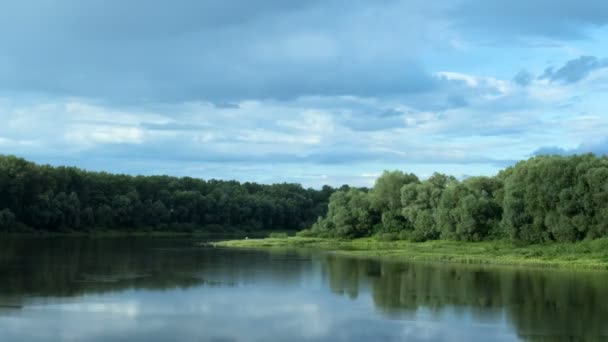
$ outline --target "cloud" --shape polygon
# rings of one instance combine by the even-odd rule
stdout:
[[[370,179],[357,176],[395,167],[430,174],[436,170],[457,174],[489,174],[558,138],[562,146],[575,146],[587,136],[597,140],[608,122],[602,97],[608,90],[608,61],[599,57],[608,32],[606,1],[564,0],[557,6],[549,0],[503,2],[497,0],[436,2],[420,0],[338,0],[294,2],[262,0],[251,3],[233,0],[120,1],[116,0],[10,1],[0,3],[0,152],[19,155],[41,162],[76,165],[99,170],[130,173],[161,173],[270,182],[289,180],[317,186],[324,182],[368,185]],[[548,64],[573,59],[538,76]]]
[[[502,1],[455,1],[448,4],[417,0],[349,1],[338,0],[295,2],[264,0],[249,4],[234,0],[118,1],[43,0],[35,2],[8,0],[0,4],[0,39],[4,53],[0,57],[0,91],[90,98],[114,104],[207,101],[228,107],[246,99],[292,99],[304,96],[335,96],[346,95],[370,97],[432,93],[441,87],[425,58],[431,50],[453,48],[455,41],[476,39],[469,32],[483,35],[483,39],[504,41],[497,32],[516,37],[535,35],[566,38],[582,36],[588,27],[599,27],[608,23],[608,6],[603,0],[561,1],[558,7],[551,0],[513,1],[506,7]],[[454,96],[445,100],[453,104],[465,105],[462,97]]]
[[[537,156],[540,155],[569,155],[591,153],[595,154],[599,156],[608,155],[608,138],[604,138],[594,141],[590,141],[584,142],[580,144],[575,148],[563,148],[556,146],[545,146],[540,148],[533,152],[533,155]]]
[[[496,0],[479,1],[473,0],[465,0],[460,2],[448,12],[453,21],[453,26],[468,32],[483,40],[499,41],[504,44],[504,38],[519,39],[530,37],[545,37],[553,39],[582,39],[587,37],[589,29],[601,27],[608,24],[608,3],[602,0],[561,0],[558,5],[554,0],[512,0],[506,7],[504,1]]]
[[[70,131],[66,132],[65,137],[68,143],[83,147],[89,144],[103,143],[101,144],[142,144],[144,132],[140,129],[135,127],[123,127],[96,125],[76,125],[71,127]]]
[[[293,103],[269,101],[239,103],[238,108],[223,109],[207,103],[167,106],[139,111],[127,108],[122,109],[72,100],[65,102],[58,101],[26,106],[15,104],[0,107],[5,124],[0,129],[0,153],[17,154],[39,162],[74,165],[92,169],[123,173],[191,175],[206,178],[225,178],[230,176],[237,179],[270,182],[286,178],[317,186],[326,180],[339,185],[348,179],[367,186],[368,180],[356,176],[361,170],[375,164],[388,165],[442,164],[459,165],[485,164],[500,165],[505,163],[504,158],[490,158],[481,150],[473,152],[477,143],[433,142],[434,133],[423,139],[424,132],[416,133],[417,128],[439,118],[432,115],[405,109],[397,104],[371,99],[344,99],[331,101],[324,98],[317,101],[309,99]],[[323,179],[311,179],[307,174],[328,175]],[[325,107],[327,100],[334,106]]]
[[[404,12],[403,3],[391,1],[372,3],[361,1],[345,3],[339,0],[296,3],[266,0],[244,5],[242,1],[182,0],[169,3],[160,1],[85,1],[67,0],[60,3],[44,0],[34,6],[18,1],[8,1],[0,5],[0,37],[5,53],[0,59],[0,90],[7,92],[26,92],[92,98],[112,103],[125,103],[210,101],[223,108],[245,99],[289,99],[310,95],[336,96],[341,95],[369,96],[420,92],[434,89],[434,79],[417,56],[429,30],[424,20],[425,10]],[[419,7],[419,1],[413,1],[410,6]]]
[[[521,70],[514,76],[513,81],[516,83],[521,86],[527,86],[531,83],[533,79],[533,75],[529,72],[525,70]]]
[[[595,70],[608,67],[608,58],[599,59],[593,56],[580,56],[579,58],[567,61],[564,66],[556,70],[552,67],[547,68],[540,77],[540,79],[547,79],[553,81],[560,81],[566,83],[574,83],[583,79]]]
[[[575,152],[569,152],[575,150],[569,150],[556,146],[545,146],[536,150],[531,154],[535,156],[546,155],[561,155],[563,156],[573,154],[577,153]]]

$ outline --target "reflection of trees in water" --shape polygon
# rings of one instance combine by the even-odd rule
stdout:
[[[369,270],[369,265],[366,263],[360,263],[350,259],[332,255],[327,255],[323,263],[323,273],[328,282],[329,287],[334,293],[343,294],[347,294],[350,298],[354,299],[358,297],[360,289],[360,279],[364,278]]]
[[[103,238],[57,239],[0,239],[0,312],[13,310],[28,304],[28,297],[68,297],[78,295],[130,289],[167,289],[197,286],[239,286],[264,282],[283,285],[298,284],[304,279],[309,279],[319,264],[321,274],[333,292],[355,298],[369,291],[378,310],[390,316],[414,316],[420,307],[439,315],[447,309],[472,315],[477,321],[492,320],[504,313],[522,337],[542,340],[541,335],[553,340],[557,337],[570,337],[574,340],[597,340],[601,334],[608,335],[608,325],[604,324],[608,316],[608,272],[580,273],[518,269],[491,269],[475,267],[388,263],[329,255],[315,256],[310,261],[310,254],[289,252],[269,253],[201,248],[185,239]]]
[[[465,311],[474,316],[477,321],[500,316],[503,310],[522,338],[536,340],[563,338],[567,340],[587,340],[608,339],[608,326],[606,322],[608,315],[608,273],[577,273],[561,271],[544,271],[525,269],[488,269],[460,266],[384,263],[366,260],[328,257],[327,263],[330,285],[334,292],[345,292],[352,296],[357,296],[357,289],[367,283],[371,288],[373,299],[378,309],[386,314],[412,316],[419,307],[438,313],[448,307],[457,311]]]
[[[139,238],[84,238],[6,239],[0,240],[0,306],[17,307],[21,305],[21,298],[32,296],[44,296],[61,297],[130,289],[160,289],[185,288],[193,286],[233,286],[255,282],[261,279],[286,284],[298,282],[307,263],[290,260],[291,254],[273,255],[250,251],[230,251],[197,247],[193,241],[182,239],[149,239]]]

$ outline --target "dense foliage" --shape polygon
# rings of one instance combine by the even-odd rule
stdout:
[[[406,238],[416,241],[447,239],[474,241],[485,239],[510,237],[514,240],[529,243],[553,241],[574,241],[608,236],[608,158],[590,154],[577,156],[540,156],[519,163],[502,171],[496,177],[473,177],[460,181],[453,177],[440,174],[436,174],[425,180],[420,180],[414,175],[397,171],[384,173],[368,193],[353,189],[346,191],[339,190],[331,196],[327,215],[318,219],[312,229],[303,232],[304,235],[347,238],[377,235],[386,239]]]
[[[31,229],[51,231],[88,231],[98,229],[116,229],[120,230],[151,229],[177,231],[193,231],[224,232],[230,230],[293,230],[309,227],[316,217],[325,214],[329,197],[334,190],[327,186],[320,190],[306,189],[296,184],[263,185],[254,183],[241,183],[234,181],[205,180],[164,176],[134,176],[89,172],[75,168],[42,166],[12,156],[0,156],[0,231],[19,231]]]

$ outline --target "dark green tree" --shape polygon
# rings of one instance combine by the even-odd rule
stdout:
[[[6,208],[1,210],[0,211],[0,232],[5,232],[13,229],[15,225],[16,221],[15,215],[14,215],[10,209]]]

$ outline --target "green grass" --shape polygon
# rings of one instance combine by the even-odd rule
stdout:
[[[299,237],[288,237],[286,238],[272,238],[222,241],[213,244],[217,246],[235,248],[269,248],[273,249],[296,248],[318,249],[356,257],[385,259],[390,260],[461,263],[553,267],[576,269],[603,269],[608,270],[608,238],[574,243],[558,243],[520,246],[507,241],[468,242],[439,240],[417,243],[406,241],[381,241],[371,238],[366,238],[351,240],[345,240]]]
[[[288,236],[288,234],[284,232],[273,232],[269,234],[268,237],[271,238],[281,239],[289,237]]]

